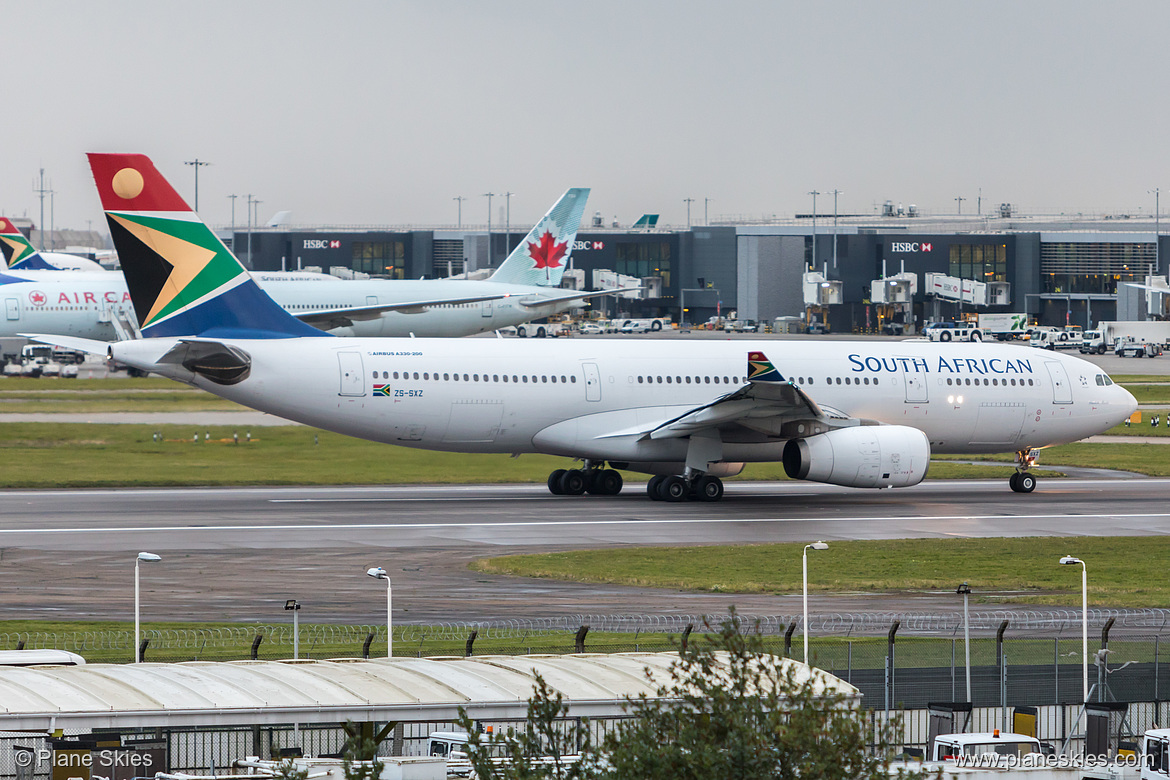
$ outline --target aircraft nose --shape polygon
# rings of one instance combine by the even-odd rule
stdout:
[[[1138,402],[1131,392],[1119,385],[1114,385],[1119,391],[1119,398],[1115,404],[1119,413],[1119,422],[1131,416],[1138,408]]]

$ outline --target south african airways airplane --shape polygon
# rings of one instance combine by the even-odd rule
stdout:
[[[553,494],[616,494],[622,487],[621,468],[654,475],[646,491],[654,500],[720,500],[724,477],[738,473],[747,461],[782,461],[789,476],[837,485],[874,488],[914,486],[925,477],[931,453],[1016,452],[1018,467],[1009,484],[1017,493],[1031,493],[1037,484],[1031,469],[1039,449],[1094,435],[1124,420],[1137,408],[1133,396],[1086,360],[1009,345],[928,342],[611,340],[540,342],[511,340],[367,339],[333,337],[312,329],[277,306],[142,155],[92,154],[91,165],[120,256],[144,339],[114,343],[35,335],[39,341],[108,354],[120,362],[180,380],[258,410],[352,436],[410,447],[463,452],[542,453],[580,459],[584,467],[553,471],[547,483]]]
[[[584,305],[587,299],[619,291],[582,292],[559,289],[590,192],[585,187],[568,189],[487,280],[392,280],[386,279],[344,280],[328,275],[304,272],[256,272],[252,278],[283,308],[313,327],[343,336],[463,336],[523,324]],[[61,274],[36,251],[9,221],[0,219],[0,246],[12,263],[8,271],[0,273],[0,294],[5,314],[0,320],[0,338],[28,330],[104,340],[135,338],[129,292],[122,274],[107,272],[90,261],[66,255],[52,255],[94,265],[94,270]],[[114,222],[111,229],[117,231],[148,229]],[[531,325],[526,329],[535,336],[545,335],[545,325]]]

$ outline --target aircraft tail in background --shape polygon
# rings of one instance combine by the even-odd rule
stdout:
[[[7,267],[12,270],[55,270],[55,267],[46,262],[39,252],[34,248],[28,240],[8,218],[0,217],[0,251],[3,255]]]
[[[584,212],[590,190],[586,188],[570,188],[533,228],[490,278],[490,281],[521,285],[555,287],[559,285],[569,259]]]

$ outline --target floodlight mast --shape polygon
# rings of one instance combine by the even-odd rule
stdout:
[[[377,579],[385,579],[387,587],[387,657],[392,659],[392,587],[391,580],[386,570],[381,567],[374,567],[367,570],[366,574]]]
[[[1087,566],[1084,561],[1072,556],[1066,555],[1060,559],[1059,563],[1063,565],[1071,565],[1080,564],[1082,568],[1082,656],[1083,678],[1083,701],[1087,703],[1089,694],[1088,677],[1088,659],[1087,650],[1088,646],[1087,637],[1088,633],[1087,628]]]
[[[140,581],[139,568],[140,562],[161,562],[161,557],[156,554],[141,551],[136,557],[135,564],[134,587],[134,599],[135,603],[134,614],[134,623],[135,663],[141,663],[140,614]]]
[[[828,550],[828,544],[822,541],[818,541],[804,546],[802,558],[802,583],[803,605],[803,628],[804,662],[807,667],[809,660],[808,614],[808,595],[807,570],[808,550]]]

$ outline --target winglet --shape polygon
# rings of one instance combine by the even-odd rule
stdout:
[[[748,353],[748,381],[753,382],[783,382],[787,381],[763,352],[753,351]]]

